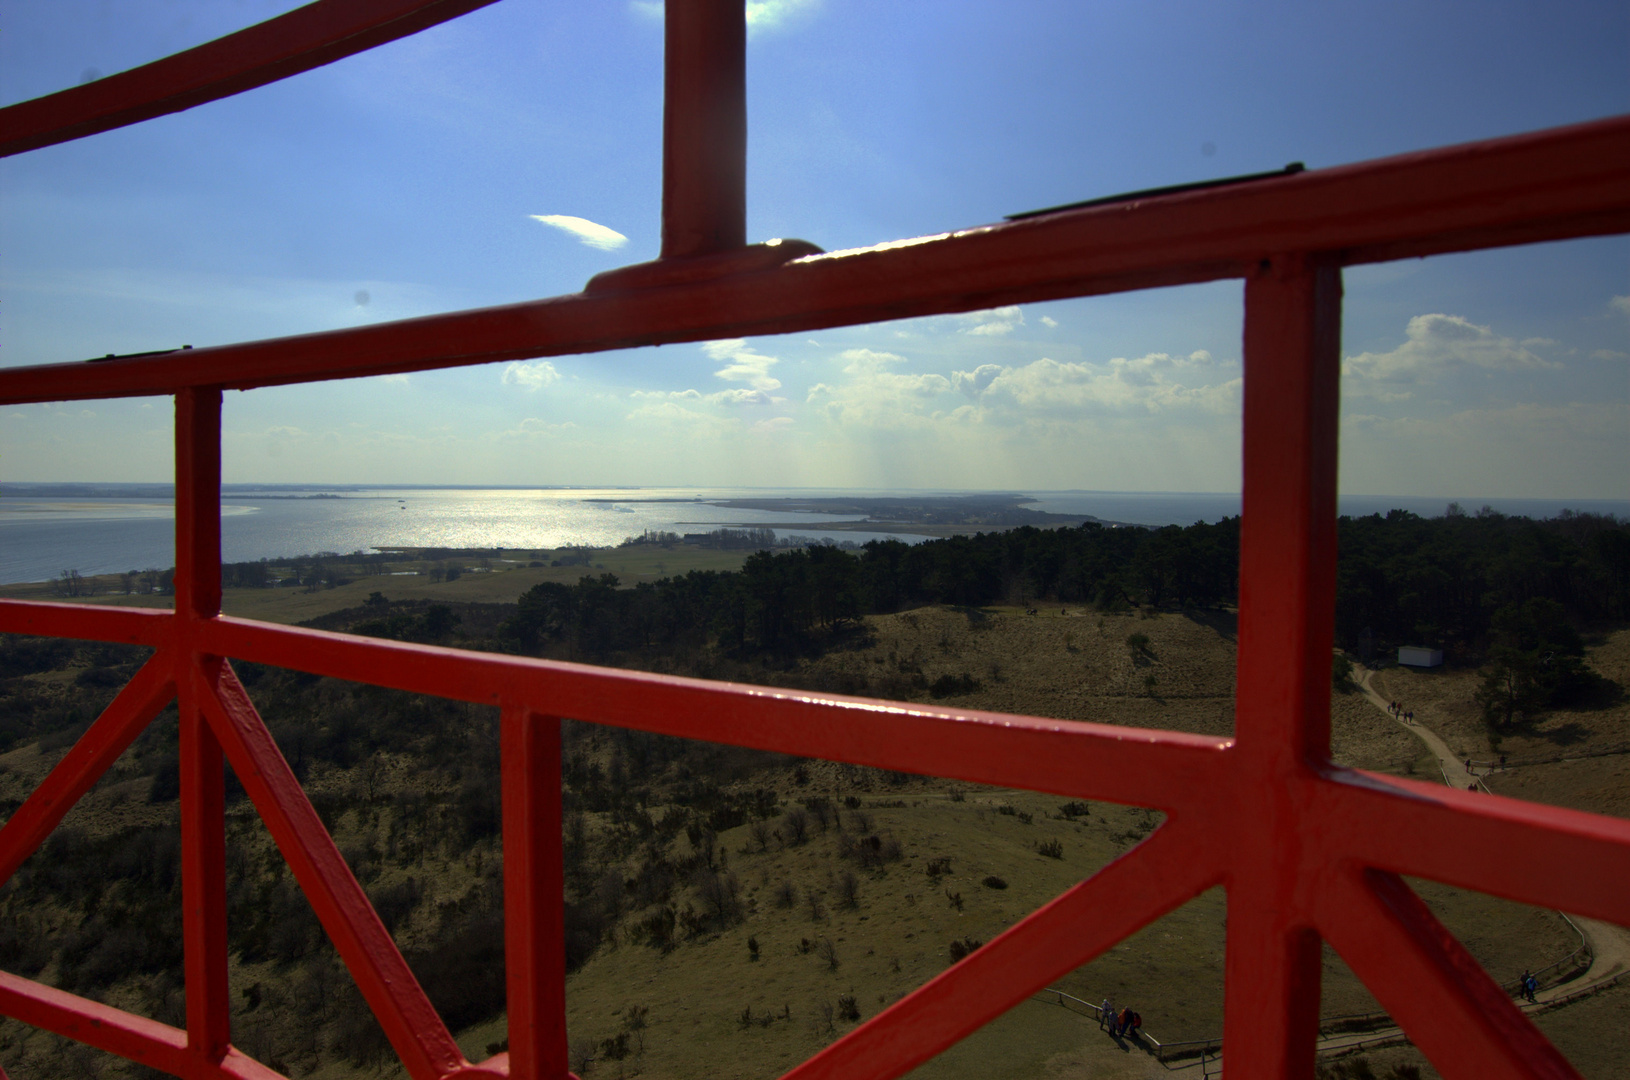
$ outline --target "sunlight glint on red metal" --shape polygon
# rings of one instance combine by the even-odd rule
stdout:
[[[910,1069],[1156,918],[1216,884],[1229,889],[1225,1042],[1231,1074],[1277,1080],[1312,1076],[1321,937],[1332,944],[1446,1076],[1518,1079],[1577,1075],[1402,882],[1404,873],[1630,925],[1630,822],[1342,769],[1329,762],[1328,673],[1333,606],[1340,265],[1630,230],[1630,117],[1343,167],[1240,188],[1171,196],[777,264],[762,248],[742,261],[743,53],[740,0],[670,0],[662,263],[588,293],[513,306],[140,360],[0,370],[0,403],[172,393],[176,396],[177,569],[173,614],[0,600],[0,631],[147,644],[159,650],[0,831],[0,879],[8,878],[169,699],[181,704],[186,1032],[0,971],[0,1013],[185,1077],[276,1077],[229,1044],[221,759],[229,760],[411,1076],[566,1076],[559,716],[867,765],[1154,807],[1168,818],[1152,837],[788,1074],[885,1080]],[[1223,278],[1246,281],[1244,454],[1237,741],[779,691],[334,635],[219,615],[220,390],[863,322]],[[510,1049],[477,1066],[465,1061],[406,966],[226,662],[227,656],[500,707]],[[328,62],[479,7],[482,0],[323,0],[225,39],[87,87],[0,110],[0,155],[44,146],[184,108]]]

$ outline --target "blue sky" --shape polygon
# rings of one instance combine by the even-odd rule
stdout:
[[[454,23],[229,101],[0,162],[0,366],[254,339],[574,292],[595,272],[655,256],[659,238],[661,6],[649,3],[505,0]],[[1149,3],[770,0],[749,4],[749,239],[801,236],[830,250],[999,220],[1001,215],[1115,192],[1305,163],[1312,168],[1630,112],[1630,8],[1622,3]],[[228,481],[819,486],[1225,491],[1239,484],[1240,286],[1235,282],[824,332],[228,394],[224,423]],[[1349,493],[1630,498],[1630,239],[1615,237],[1349,270],[1344,346],[1342,488]],[[0,102],[19,101],[186,48],[294,6],[253,0],[170,0],[164,4],[0,0]],[[170,472],[169,402],[163,399],[0,408],[0,480],[165,480]]]

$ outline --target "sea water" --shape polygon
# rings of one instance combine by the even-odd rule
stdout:
[[[222,499],[222,558],[228,562],[394,547],[549,549],[575,545],[608,547],[648,530],[688,533],[772,523],[780,540],[799,534],[858,543],[887,536],[918,543],[922,536],[822,528],[836,521],[861,517],[715,506],[726,499],[917,496],[955,494],[941,491],[852,491],[805,489],[674,488],[558,489],[370,488],[245,491],[228,487]],[[174,562],[174,504],[160,488],[101,484],[83,495],[70,491],[32,497],[24,485],[0,493],[0,583],[48,580],[67,569],[92,574],[170,567]],[[1111,522],[1156,526],[1212,522],[1240,513],[1238,493],[1172,493],[1031,491],[1029,508],[1061,514],[1089,515]],[[1504,513],[1548,518],[1565,509],[1630,516],[1630,501],[1461,498],[1468,513],[1488,504]],[[1443,514],[1449,498],[1342,496],[1341,513],[1359,515],[1403,509],[1428,517]]]

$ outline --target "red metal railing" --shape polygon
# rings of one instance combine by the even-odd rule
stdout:
[[[662,260],[600,276],[582,294],[376,326],[145,358],[0,370],[0,403],[173,393],[176,404],[177,575],[173,613],[0,601],[0,631],[140,643],[158,651],[0,832],[0,880],[10,875],[168,701],[180,703],[186,1023],[184,1031],[0,972],[0,1013],[189,1078],[277,1076],[232,1047],[226,978],[223,758],[232,765],[411,1076],[566,1077],[558,720],[558,716],[982,783],[1156,807],[1168,818],[1150,838],[787,1075],[887,1079],[910,1069],[1156,918],[1216,884],[1229,890],[1224,1036],[1229,1070],[1239,1077],[1310,1078],[1317,1029],[1320,939],[1331,944],[1445,1076],[1523,1079],[1577,1075],[1403,882],[1404,874],[1630,925],[1630,822],[1340,768],[1329,761],[1328,685],[1333,609],[1341,265],[1630,230],[1630,117],[1212,190],[1167,195],[828,255],[798,241],[743,247],[741,0],[670,0]],[[218,566],[221,390],[844,324],[1223,278],[1245,279],[1244,475],[1236,737],[1224,739],[763,689],[357,638],[221,616]],[[501,707],[509,1051],[480,1064],[465,1062],[351,874],[234,674],[229,657]],[[10,154],[137,121],[267,82],[430,25],[479,3],[324,0],[223,40],[94,85],[0,110],[0,148]]]

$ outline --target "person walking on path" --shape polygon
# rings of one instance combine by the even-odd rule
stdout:
[[[1099,1008],[1100,1029],[1104,1029],[1107,1025],[1112,1031],[1115,1018],[1115,1011],[1111,999],[1105,997]]]
[[[1123,1008],[1116,1019],[1112,1034],[1118,1037],[1124,1036],[1129,1029],[1132,1015],[1132,1011],[1129,1006]]]

